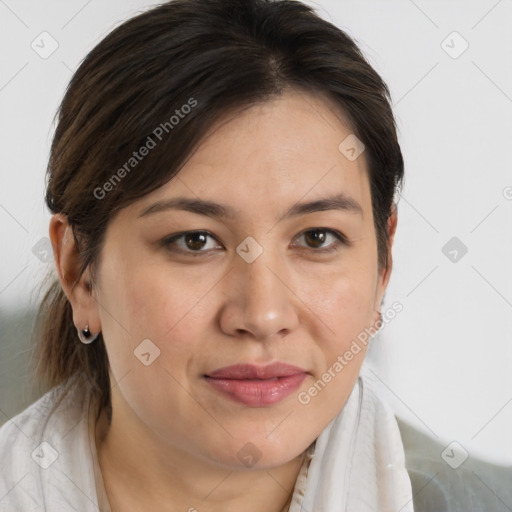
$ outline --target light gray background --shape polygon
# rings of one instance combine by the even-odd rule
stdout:
[[[473,456],[483,456],[500,463],[512,464],[512,151],[512,1],[333,0],[314,3],[319,12],[352,35],[391,88],[406,166],[406,182],[399,204],[399,223],[394,251],[394,270],[384,310],[397,300],[404,308],[375,340],[371,358],[375,377],[394,408],[418,427],[448,443],[455,440]],[[35,291],[53,263],[43,263],[49,216],[43,204],[44,176],[53,129],[52,120],[69,79],[86,53],[120,22],[153,4],[143,1],[38,1],[0,0],[0,133],[1,155],[0,220],[1,259],[0,281],[0,423],[26,406],[34,396],[27,391],[25,362],[29,346],[30,312],[19,320],[19,311],[36,307],[38,297]],[[56,51],[44,60],[30,46],[39,41],[44,30],[59,43]],[[468,248],[467,254],[444,254],[442,248],[454,236]],[[453,59],[465,46],[461,37],[470,45],[464,53]]]

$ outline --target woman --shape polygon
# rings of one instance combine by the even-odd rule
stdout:
[[[403,177],[403,163],[386,86],[349,37],[299,2],[258,0],[174,0],[135,17],[114,30],[85,59],[71,81],[61,106],[48,169],[47,204],[53,214],[50,231],[58,278],[41,305],[36,356],[41,378],[52,390],[1,429],[0,510],[160,511],[404,511],[419,510],[453,510],[435,476],[445,469],[440,458],[429,473],[412,467],[422,441],[380,401],[364,373],[363,362],[369,339],[382,325],[381,307],[392,266],[391,251],[397,220],[394,198]],[[457,505],[464,499],[464,468],[455,476]],[[412,449],[404,451],[404,440],[410,437]]]

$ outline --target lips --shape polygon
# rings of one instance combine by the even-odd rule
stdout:
[[[213,378],[236,379],[268,379],[285,377],[300,373],[305,373],[305,370],[295,366],[277,362],[266,366],[259,366],[248,364],[243,364],[230,366],[216,370],[208,374],[208,376]]]
[[[307,373],[304,369],[294,366],[278,362],[264,366],[259,366],[248,364],[233,365],[216,370],[205,375],[205,379],[215,390],[237,402],[254,407],[261,407],[271,405],[282,401],[298,387],[306,377]]]

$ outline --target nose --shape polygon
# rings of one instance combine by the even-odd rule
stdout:
[[[237,256],[234,262],[234,268],[229,272],[225,284],[225,300],[220,311],[220,328],[227,334],[232,336],[252,338],[262,341],[284,336],[293,331],[299,324],[298,308],[299,302],[283,264],[279,265],[275,257],[273,260],[268,252],[264,251],[262,255],[250,264]]]

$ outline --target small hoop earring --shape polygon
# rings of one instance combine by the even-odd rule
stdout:
[[[91,333],[87,324],[83,330],[77,329],[79,340],[84,344],[89,344],[96,340],[99,334],[100,333],[94,334],[96,335],[91,334]]]

